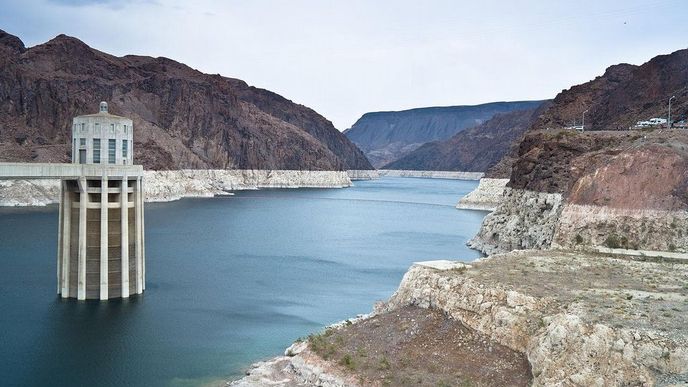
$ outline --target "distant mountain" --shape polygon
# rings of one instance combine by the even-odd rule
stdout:
[[[507,113],[498,113],[483,124],[463,130],[447,140],[437,141],[427,143],[403,157],[382,167],[386,169],[435,170],[440,171],[469,171],[484,172],[501,160],[515,143],[535,121],[542,112],[549,106],[549,102],[544,102],[529,109],[512,111]]]
[[[132,118],[134,122],[135,161],[148,169],[214,168],[332,170],[372,168],[362,152],[334,127],[332,123],[311,109],[294,103],[272,92],[250,86],[241,80],[206,74],[169,59],[130,55],[117,57],[95,50],[77,39],[61,35],[44,44],[27,49],[20,39],[0,30],[0,154],[0,161],[42,161],[63,162],[69,160],[72,116],[96,112],[100,101],[108,101],[111,113]]]
[[[400,158],[428,142],[447,139],[464,129],[478,125],[492,118],[495,114],[532,108],[539,105],[541,101],[521,101],[517,102],[499,102],[470,106],[434,107],[412,109],[403,111],[366,113],[350,128],[343,133],[362,150],[375,167],[380,167],[390,163]]]
[[[577,125],[582,125],[583,112],[587,110],[585,117],[585,128],[592,130],[612,130],[627,129],[638,121],[656,117],[666,118],[668,114],[668,101],[671,96],[677,97],[672,103],[672,120],[676,121],[688,118],[688,50],[684,49],[668,55],[660,55],[641,65],[620,64],[609,67],[604,74],[587,83],[571,87],[557,95],[552,105],[533,126],[534,130],[547,128],[556,129],[573,125],[574,120]]]

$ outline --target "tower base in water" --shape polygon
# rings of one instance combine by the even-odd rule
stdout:
[[[144,207],[142,184],[142,168],[133,166],[108,166],[101,169],[102,176],[82,176],[75,179],[62,179],[60,202],[57,271],[58,293],[62,298],[93,299],[106,300],[116,298],[127,298],[131,295],[144,293],[145,285]]]

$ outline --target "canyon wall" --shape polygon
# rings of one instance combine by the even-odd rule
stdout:
[[[0,157],[0,161],[34,162],[69,162],[71,154],[72,117],[97,112],[99,101],[107,101],[111,113],[133,119],[135,163],[152,170],[211,169],[318,170],[373,169],[363,153],[327,119],[311,109],[267,90],[250,86],[244,81],[215,74],[206,74],[170,59],[133,55],[119,57],[99,51],[72,37],[60,35],[43,44],[27,48],[19,38],[0,30]]]
[[[688,246],[686,234],[686,221],[688,214],[688,130],[664,130],[660,131],[591,132],[581,133],[573,131],[537,131],[526,134],[518,149],[518,156],[513,163],[509,182],[500,205],[484,219],[481,229],[469,245],[488,254],[509,251],[513,249],[558,247],[580,249],[617,248],[666,252],[685,252]]]

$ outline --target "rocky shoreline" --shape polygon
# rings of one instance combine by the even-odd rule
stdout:
[[[459,262],[435,261],[414,264],[405,275],[397,291],[388,301],[377,306],[370,316],[354,323],[352,327],[337,327],[338,337],[358,337],[370,332],[369,320],[388,314],[387,325],[405,327],[409,322],[398,317],[408,306],[440,311],[478,334],[527,356],[534,386],[559,385],[590,386],[619,385],[685,385],[688,380],[688,330],[683,320],[688,311],[688,289],[684,280],[688,277],[688,254],[681,253],[686,246],[684,231],[688,217],[684,211],[634,210],[569,204],[561,194],[508,188],[506,179],[483,179],[476,190],[459,201],[456,207],[492,211],[484,220],[480,230],[468,245],[491,255],[467,265]],[[299,343],[299,351],[287,350],[290,355],[254,365],[245,377],[231,385],[328,386],[384,385],[381,381],[364,379],[369,372],[351,366],[366,361],[350,355],[341,359],[324,359],[313,351],[312,344]],[[648,246],[671,247],[678,252],[648,251],[600,248],[601,238],[608,237],[610,228],[648,239]],[[414,355],[425,360],[437,354],[421,352]],[[389,332],[382,340],[400,340]],[[400,366],[402,370],[414,361],[411,357]],[[589,231],[578,239],[571,233]],[[631,226],[620,228],[631,220]]]
[[[378,170],[379,176],[400,177],[429,178],[447,179],[470,180],[480,180],[485,174],[481,172],[470,172],[448,171],[429,171],[407,170]]]
[[[151,202],[172,201],[187,197],[211,197],[217,195],[227,195],[230,191],[269,188],[342,188],[351,186],[352,182],[345,171],[311,171],[289,170],[176,170],[172,171],[144,171],[145,200]],[[0,206],[43,206],[57,203],[60,191],[59,180],[35,180],[31,181],[13,180],[0,181]]]
[[[338,341],[342,343],[372,328],[364,323],[372,318],[388,315],[392,326],[403,309],[410,306],[440,311],[469,329],[526,356],[532,372],[532,386],[561,385],[588,386],[623,385],[682,385],[688,381],[688,330],[683,321],[688,300],[688,290],[683,282],[688,274],[688,264],[668,265],[662,261],[642,261],[624,257],[615,257],[558,251],[526,250],[496,255],[467,264],[445,261],[422,262],[412,265],[391,300],[377,306],[373,314],[344,328],[350,332]],[[307,343],[297,343],[285,352],[285,356],[255,364],[243,379],[228,384],[234,386],[264,385],[287,386],[345,386],[384,385],[378,381],[363,379],[364,369],[357,370],[355,363],[365,360],[355,351],[348,355],[327,360],[313,353],[313,338]],[[429,353],[418,353],[405,360],[412,363],[415,356],[433,356]],[[391,334],[380,340],[400,340]],[[401,340],[407,334],[401,328]],[[340,325],[335,332],[344,330]],[[638,282],[641,277],[650,279]]]
[[[456,206],[457,209],[463,209],[489,211],[493,211],[503,202],[503,198],[507,184],[510,179],[481,178],[477,188],[459,200]]]
[[[369,180],[378,179],[380,176],[377,170],[346,170],[347,174],[352,181],[359,180]]]

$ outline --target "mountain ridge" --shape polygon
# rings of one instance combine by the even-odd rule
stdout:
[[[44,43],[28,48],[15,36],[0,30],[0,110],[4,112],[0,119],[0,159],[7,161],[27,161],[62,162],[69,160],[69,142],[72,116],[94,112],[102,99],[108,102],[113,113],[133,118],[135,129],[136,162],[149,169],[289,169],[316,170],[373,169],[364,155],[326,119],[313,110],[270,91],[250,86],[242,80],[204,73],[168,58],[137,55],[115,56],[92,48],[78,39],[62,34]]]
[[[428,142],[447,139],[464,129],[478,125],[490,119],[494,114],[527,108],[541,101],[523,101],[505,102],[501,101],[483,104],[417,108],[400,111],[369,112],[364,114],[352,127],[344,131],[345,135],[361,149],[375,167],[381,167],[402,157]]]

